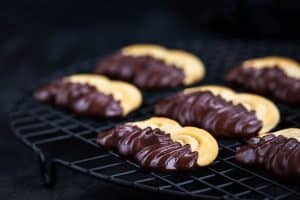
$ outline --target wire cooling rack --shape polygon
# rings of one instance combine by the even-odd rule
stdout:
[[[68,112],[35,102],[32,98],[32,90],[23,95],[16,103],[11,113],[11,124],[15,133],[20,140],[33,149],[38,158],[41,174],[46,185],[51,187],[55,184],[57,167],[63,166],[77,171],[92,177],[131,187],[176,195],[189,196],[210,199],[300,199],[300,193],[299,186],[283,183],[263,170],[247,168],[236,163],[234,157],[235,147],[241,145],[240,141],[224,139],[218,141],[220,149],[218,158],[212,165],[189,172],[179,173],[157,173],[145,171],[132,161],[122,159],[114,151],[105,151],[95,143],[97,133],[124,122],[145,119],[153,115],[153,104],[159,99],[175,92],[176,90],[160,92],[143,92],[144,103],[141,108],[124,119],[100,120],[78,117]],[[225,84],[222,80],[226,71],[244,59],[257,56],[276,55],[288,56],[299,59],[300,46],[293,44],[280,44],[248,43],[237,41],[226,42],[222,41],[195,41],[191,42],[180,42],[169,46],[188,50],[200,56],[206,64],[207,74],[206,79],[198,84]],[[276,102],[281,112],[281,121],[277,128],[300,127],[300,108],[291,107]],[[91,61],[71,66],[69,71],[57,73],[53,77],[49,77],[47,81],[60,76],[76,72],[88,72],[96,61]]]

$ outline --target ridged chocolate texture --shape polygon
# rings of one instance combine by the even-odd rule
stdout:
[[[131,125],[121,125],[109,130],[105,132],[99,133],[97,139],[97,143],[107,149],[113,149],[117,150],[120,155],[133,159],[142,167],[148,169],[156,171],[166,172],[171,171],[182,171],[189,170],[197,166],[198,152],[192,152],[189,145],[185,145],[183,146],[179,143],[172,141],[169,134],[167,134],[159,129],[153,129],[149,127],[144,129]]]
[[[118,52],[107,58],[101,61],[95,68],[95,72],[106,75],[112,78],[123,80],[131,82],[137,86],[144,89],[154,89],[173,88],[182,85],[185,77],[184,73],[182,69],[176,68],[176,66],[167,66],[167,64],[161,60],[154,58],[150,56],[132,56],[124,55]]]
[[[238,67],[233,69],[226,75],[225,79],[229,82],[242,85],[248,89],[261,94],[266,95],[271,95],[280,100],[287,103],[292,104],[296,104],[300,105],[300,80],[287,76],[283,71],[283,70],[277,67],[269,68],[256,69],[248,67]]]
[[[261,138],[257,137],[254,137],[247,141],[247,145],[237,148],[235,157],[238,162],[247,165],[258,167],[262,167],[273,173],[286,180],[297,181],[299,182],[300,174],[300,142],[295,139],[291,138],[288,139],[282,136],[275,136],[271,134],[265,136]]]
[[[75,83],[64,80],[57,80],[43,87],[36,91],[34,95],[35,99],[43,103],[47,103],[68,109],[79,115],[99,117],[99,118],[114,117],[121,117],[123,113],[123,110],[120,104],[120,102],[115,100],[112,95],[107,95],[98,91],[95,87],[90,85],[84,84]]]
[[[164,99],[157,103],[155,107],[155,114],[161,116],[169,117],[179,122],[183,125],[196,126],[205,129],[216,137],[243,138],[249,138],[257,135],[262,126],[262,122],[257,119],[255,112],[251,111],[252,112],[247,111],[246,108],[241,105],[234,105],[230,102],[226,101],[219,96],[214,96],[211,92],[205,91],[201,91],[197,92],[189,93],[186,94],[182,92]]]

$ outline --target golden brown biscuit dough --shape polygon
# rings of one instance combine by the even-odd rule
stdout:
[[[206,131],[202,129],[194,127],[190,127],[188,126],[184,127],[180,126],[177,122],[171,119],[162,117],[153,117],[149,119],[144,121],[132,122],[128,124],[137,126],[143,129],[148,127],[155,128],[159,128],[165,132],[170,134],[173,141],[181,143],[182,145],[186,144],[190,144],[192,151],[197,151],[199,154],[197,162],[198,166],[206,166],[213,162],[216,158],[218,154],[218,145],[216,141],[212,135]]]
[[[139,90],[134,86],[128,83],[121,81],[114,81],[109,79],[104,76],[91,74],[77,74],[64,78],[67,80],[71,82],[77,83],[88,84],[95,87],[101,92],[105,94],[110,94],[115,98],[113,99],[119,100],[124,112],[125,116],[140,106],[142,102],[142,96]]]
[[[242,66],[245,67],[255,68],[259,69],[264,68],[271,68],[276,66],[283,70],[285,74],[289,76],[290,77],[297,79],[300,79],[300,63],[292,59],[284,57],[273,56],[269,56],[269,57],[256,58],[247,60],[242,63]]]
[[[263,126],[259,133],[260,134],[266,133],[267,132],[271,130],[279,123],[280,119],[280,113],[278,109],[274,103],[267,99],[261,96],[252,94],[244,93],[237,93],[237,97],[232,101],[237,104],[240,103],[245,106],[246,109],[250,111],[253,110],[257,113],[256,114],[257,118],[261,120],[263,122]]]
[[[272,134],[276,136],[282,135],[283,136],[287,138],[294,138],[298,141],[300,142],[300,129],[298,128],[286,128],[288,129],[283,129],[278,131],[265,134],[261,135],[263,136],[268,134]]]
[[[229,88],[223,86],[211,85],[206,85],[208,86],[203,86],[185,89],[184,92],[208,91],[209,91],[216,95],[219,95],[226,100],[231,101],[235,104],[241,104],[249,111],[255,111],[256,113],[257,118],[263,122],[263,126],[260,132],[260,134],[266,133],[267,132],[274,128],[279,122],[280,118],[280,114],[278,109],[274,103],[266,98],[265,98],[261,96],[248,93],[237,93],[232,90]]]

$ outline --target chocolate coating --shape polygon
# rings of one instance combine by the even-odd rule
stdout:
[[[295,104],[300,105],[300,81],[285,74],[283,70],[278,67],[257,69],[248,67],[244,67],[240,66],[231,70],[226,76],[225,79],[229,82],[242,85],[248,89],[260,94],[267,95],[271,95],[276,98],[284,102],[291,104]]]
[[[211,92],[205,91],[200,91],[198,92],[188,93],[186,94],[182,92],[166,98],[158,102],[155,107],[155,114],[171,118],[183,125],[194,126],[205,129],[216,137],[243,138],[249,138],[257,135],[262,126],[262,122],[258,120],[254,111],[248,112],[245,107],[240,104],[238,105],[234,105],[230,102],[226,101],[219,96],[214,96]]]
[[[293,138],[288,139],[282,136],[276,136],[271,134],[265,136],[261,138],[257,137],[254,137],[247,141],[247,145],[237,148],[235,157],[238,162],[247,165],[258,167],[262,167],[273,173],[286,180],[299,181],[300,175],[300,142]]]
[[[131,82],[137,86],[144,89],[154,89],[173,88],[182,85],[185,77],[183,70],[178,68],[175,66],[168,66],[164,61],[154,58],[150,56],[133,56],[123,55],[122,53],[118,52],[105,59],[98,63],[94,72],[106,75],[112,78]]]
[[[34,97],[38,101],[55,105],[73,111],[75,114],[87,116],[92,116],[101,118],[110,117],[121,117],[123,114],[123,110],[121,106],[119,101],[115,100],[112,95],[107,95],[98,91],[95,87],[87,84],[83,84],[75,83],[64,80],[57,80],[39,89],[35,92]]]
[[[97,143],[104,147],[104,148],[117,150],[120,155],[133,159],[138,163],[144,168],[162,172],[175,171],[182,171],[189,170],[197,166],[198,153],[191,151],[190,145],[185,145],[183,146],[179,143],[172,141],[169,134],[167,134],[159,129],[153,129],[149,127],[144,129],[131,125],[121,125],[109,130],[105,132],[99,133],[97,139]]]

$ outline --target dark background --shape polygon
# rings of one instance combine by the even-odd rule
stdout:
[[[66,170],[60,171],[58,183],[54,189],[46,189],[40,185],[38,170],[31,151],[19,142],[9,129],[8,112],[13,102],[24,89],[34,86],[42,78],[57,70],[62,70],[70,64],[97,57],[108,53],[126,44],[137,42],[154,42],[158,43],[171,42],[215,40],[225,41],[237,39],[243,41],[263,40],[267,42],[280,41],[288,41],[299,42],[299,31],[297,27],[300,18],[298,1],[260,0],[245,1],[241,0],[179,1],[118,1],[114,0],[106,1],[60,1],[36,0],[20,1],[12,0],[0,4],[0,90],[1,94],[0,125],[1,130],[0,137],[0,199],[112,199],[117,198],[130,199],[134,197],[163,199],[163,196],[133,190],[95,180]]]

